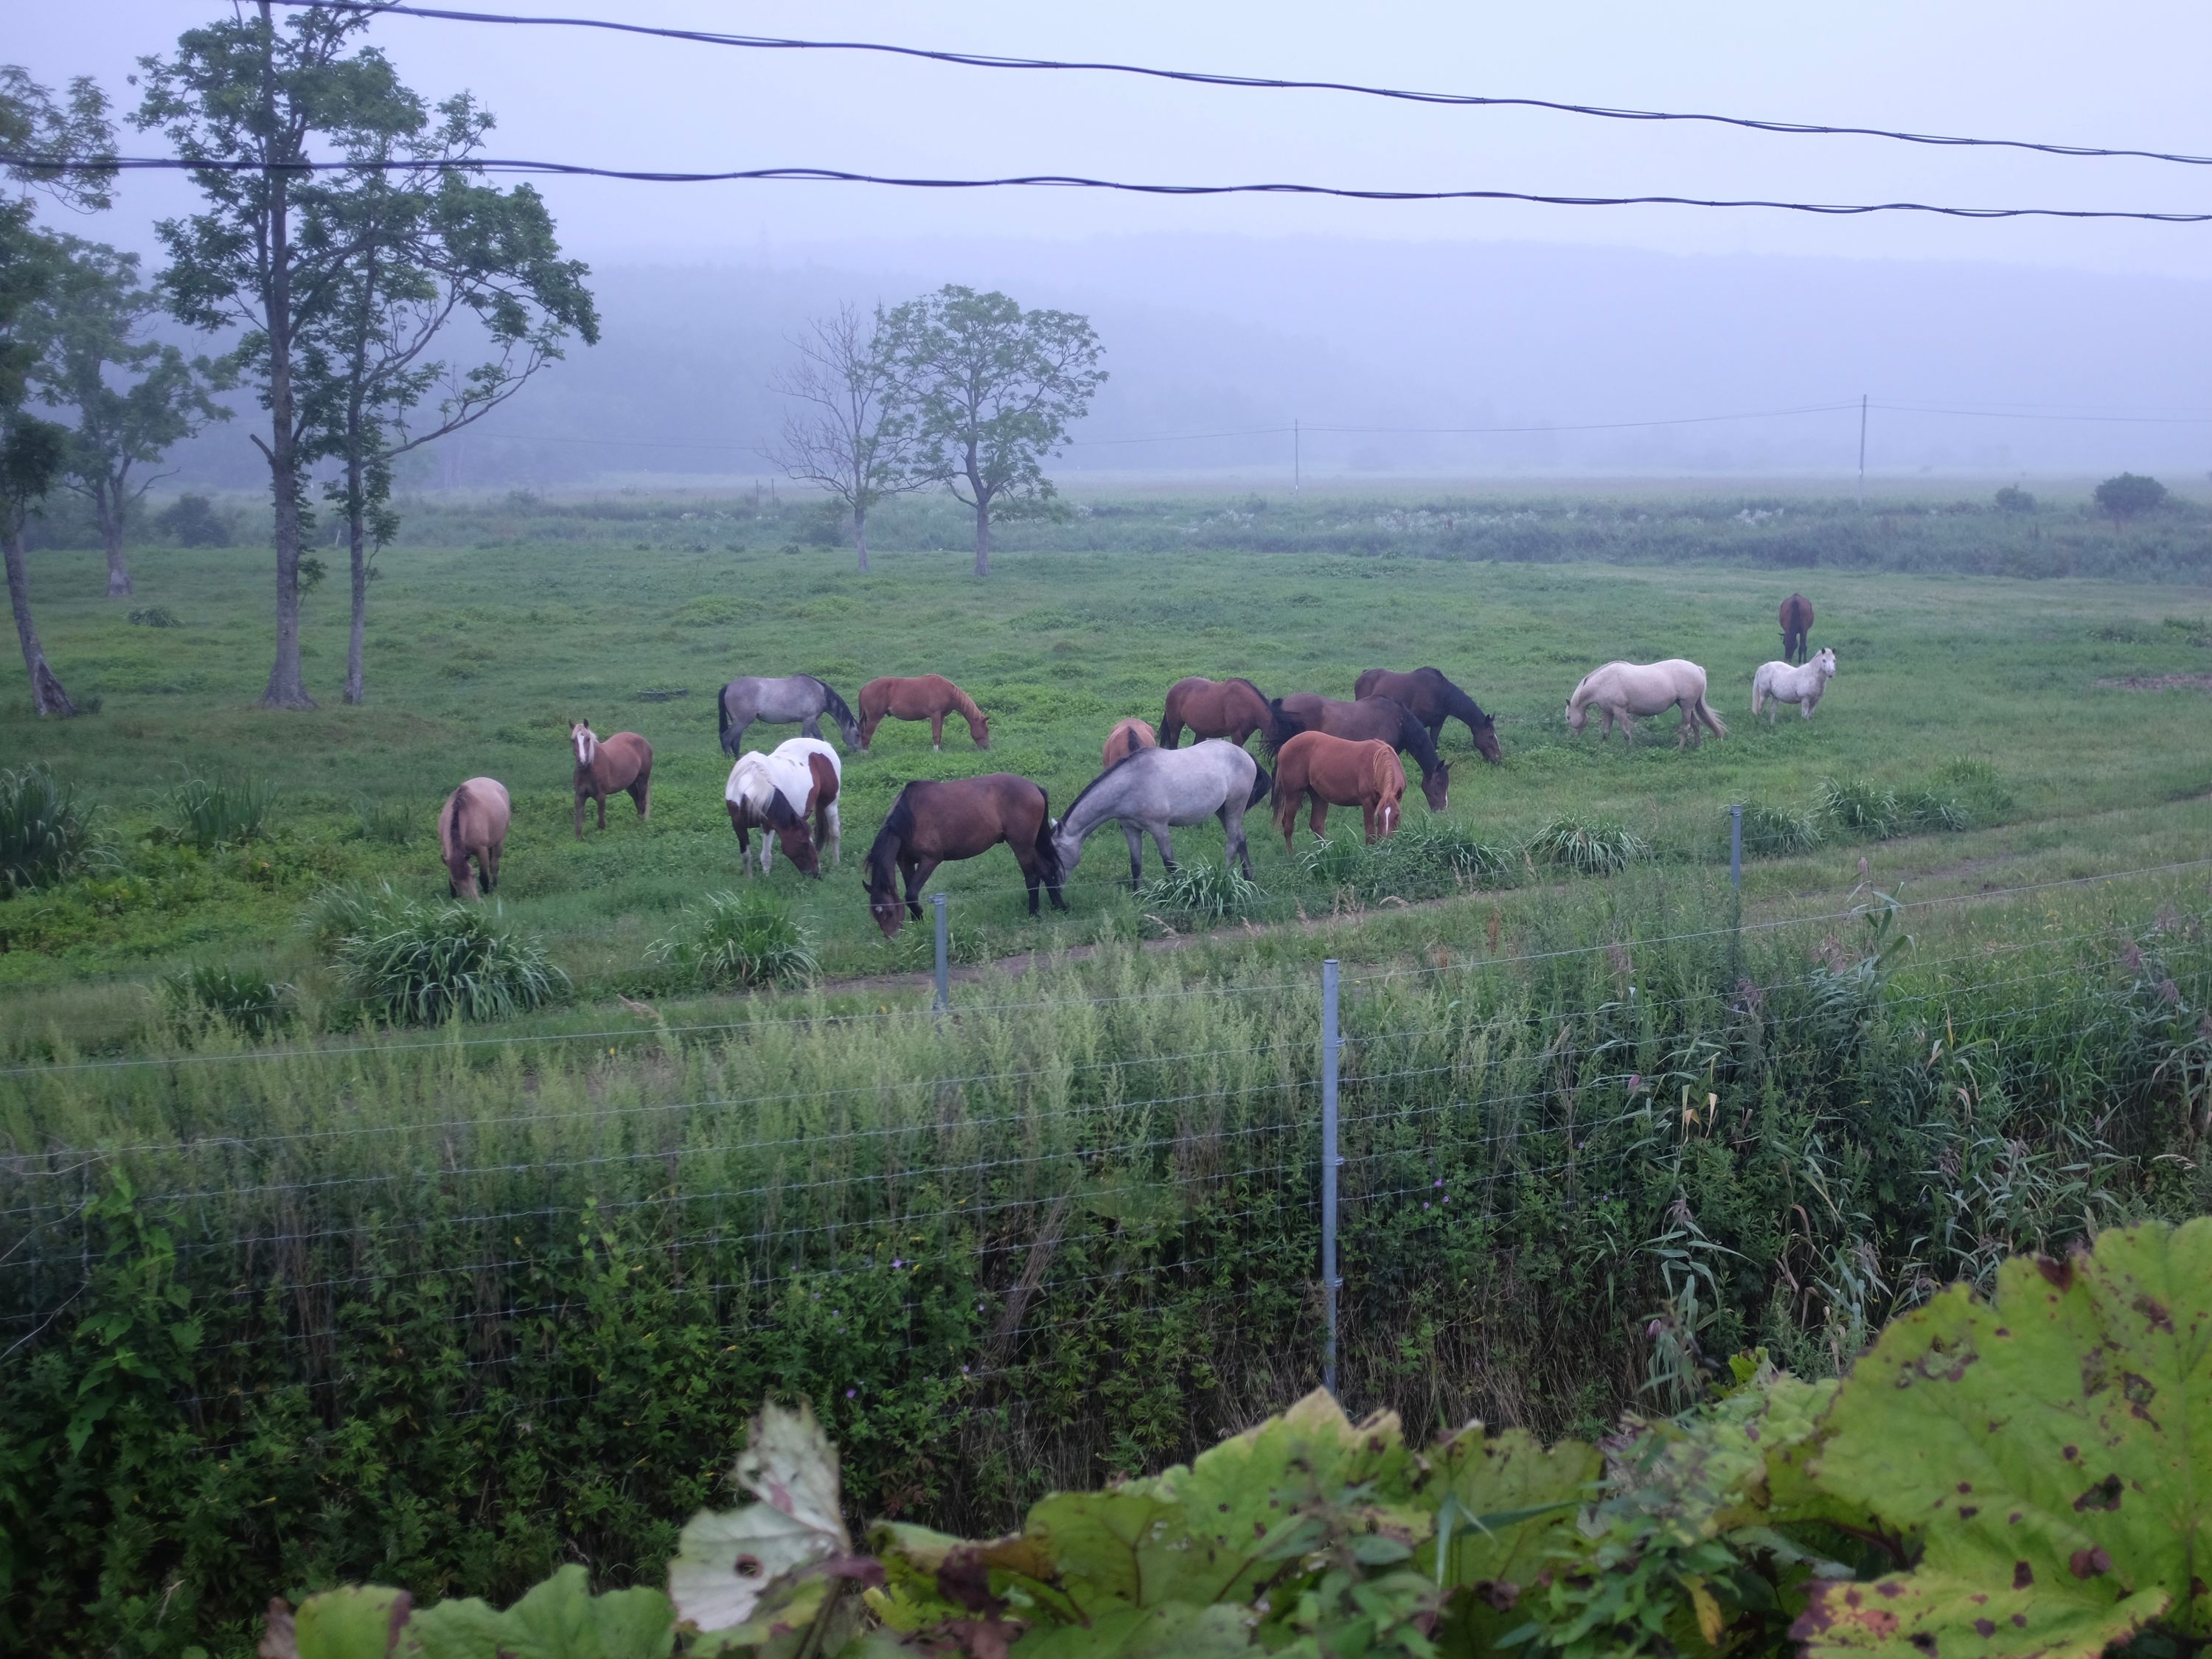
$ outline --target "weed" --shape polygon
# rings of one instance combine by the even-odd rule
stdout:
[[[696,908],[686,908],[678,930],[650,947],[651,958],[676,967],[705,988],[753,988],[808,981],[819,971],[808,933],[793,919],[787,905],[763,890],[750,889],[742,893],[725,891],[708,894]]]
[[[311,901],[301,916],[301,928],[317,951],[327,955],[342,938],[371,929],[376,917],[393,911],[404,902],[387,883],[374,887],[362,882],[343,882],[321,890]]]
[[[1810,811],[1798,811],[1764,802],[1753,801],[1744,804],[1742,816],[1742,845],[1745,854],[1760,856],[1785,856],[1808,853],[1818,848],[1825,837],[1820,813]]]
[[[1615,820],[1569,815],[1556,817],[1540,829],[1526,846],[1531,860],[1589,875],[1615,874],[1652,856],[1650,842]]]
[[[176,840],[206,849],[252,841],[264,832],[278,793],[270,781],[248,774],[234,777],[188,776],[169,793],[170,830]]]
[[[567,989],[568,975],[549,963],[538,941],[514,933],[498,910],[456,902],[423,902],[401,898],[387,890],[357,913],[358,928],[337,940],[331,959],[347,988],[370,1017],[383,1023],[436,1024],[451,1018],[477,1020],[503,1018],[544,1005]]]
[[[1247,912],[1265,896],[1255,883],[1231,865],[1206,859],[1184,863],[1145,886],[1138,896],[1140,906],[1148,911],[1194,920],[1215,920]]]
[[[159,981],[159,994],[171,1026],[181,1032],[196,1032],[218,1023],[258,1039],[273,1035],[289,1020],[295,1004],[295,988],[251,971],[204,963],[179,969]]]
[[[90,809],[79,802],[73,787],[58,781],[41,765],[15,770],[0,769],[0,896],[54,884],[109,858],[94,833]]]

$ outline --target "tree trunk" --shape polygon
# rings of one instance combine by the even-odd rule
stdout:
[[[301,671],[300,623],[301,502],[291,357],[292,353],[287,181],[284,173],[271,169],[270,283],[267,310],[271,435],[267,454],[272,477],[276,584],[276,651],[260,706],[305,710],[317,706],[305,690]]]
[[[351,593],[351,605],[344,701],[349,705],[360,705],[364,700],[364,655],[366,601],[365,507],[361,462],[357,449],[349,459],[348,520]]]
[[[30,608],[24,532],[19,524],[4,538],[4,558],[7,585],[19,640],[29,678],[34,713],[42,717],[51,714],[64,718],[73,717],[77,712],[61,684],[51,672],[33,623]]]
[[[125,499],[120,488],[111,483],[99,489],[95,504],[106,554],[108,574],[106,598],[132,597],[134,589],[124,549],[125,518]]]
[[[989,495],[981,484],[979,474],[979,457],[976,441],[971,434],[968,442],[966,475],[971,487],[975,516],[975,574],[980,578],[988,575],[990,544]]]
[[[856,505],[854,510],[854,531],[858,558],[858,571],[866,574],[870,568],[866,532],[866,508],[863,506]]]

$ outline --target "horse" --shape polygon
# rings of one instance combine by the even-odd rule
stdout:
[[[1449,768],[1440,760],[1431,730],[1406,707],[1386,696],[1370,696],[1350,702],[1302,693],[1279,699],[1280,711],[1302,730],[1322,732],[1345,739],[1379,739],[1413,755],[1421,770],[1423,797],[1431,811],[1443,811],[1448,805]]]
[[[1103,766],[1109,768],[1145,749],[1158,747],[1158,738],[1152,726],[1140,719],[1131,717],[1117,722],[1110,731],[1102,752]]]
[[[1176,869],[1169,830],[1217,817],[1224,829],[1229,862],[1251,878],[1252,866],[1243,822],[1245,811],[1267,795],[1272,781],[1265,769],[1243,748],[1222,739],[1206,739],[1188,750],[1146,749],[1116,759],[1071,803],[1055,833],[1054,851],[1062,879],[1073,873],[1088,836],[1109,822],[1120,822],[1129,853],[1132,884],[1141,882],[1142,836],[1149,831],[1167,872]]]
[[[1297,729],[1283,722],[1279,708],[1249,680],[1239,678],[1218,682],[1194,676],[1178,680],[1168,691],[1158,736],[1161,747],[1175,749],[1187,725],[1195,738],[1223,738],[1242,747],[1256,730],[1272,747],[1279,745]]]
[[[1061,894],[1062,877],[1052,840],[1055,827],[1044,789],[1027,778],[1000,773],[951,781],[910,782],[902,789],[868,853],[863,884],[873,918],[887,940],[897,933],[908,915],[921,920],[920,889],[942,861],[977,857],[1002,841],[1009,846],[1025,878],[1030,916],[1038,915],[1038,887],[1042,881],[1056,909],[1068,908]],[[903,904],[897,895],[896,877],[903,874],[906,891]]]
[[[571,740],[575,757],[574,776],[575,838],[583,837],[585,802],[588,799],[597,800],[599,830],[606,829],[605,804],[608,794],[627,793],[631,796],[641,821],[649,817],[650,784],[653,755],[651,744],[638,733],[617,732],[602,740],[592,732],[586,720],[572,723]]]
[[[717,696],[720,745],[726,753],[736,758],[746,728],[757,719],[772,724],[798,722],[805,737],[820,739],[819,720],[825,712],[830,715],[848,747],[863,747],[857,722],[843,700],[823,680],[804,674],[775,678],[740,678],[726,683]]]
[[[915,678],[879,678],[864,684],[859,694],[860,716],[859,748],[866,753],[880,723],[888,715],[900,720],[932,721],[932,750],[941,750],[945,719],[949,713],[958,712],[964,719],[975,748],[981,751],[990,747],[986,717],[970,697],[948,678],[933,674]]]
[[[1474,749],[1491,764],[1501,763],[1502,754],[1494,730],[1494,718],[1482,710],[1472,697],[1434,667],[1425,666],[1403,673],[1375,667],[1361,672],[1355,684],[1355,698],[1388,697],[1406,707],[1429,731],[1433,740],[1440,744],[1446,720],[1457,718],[1465,725]]]
[[[1707,702],[1708,675],[1700,665],[1676,658],[1648,665],[1614,661],[1593,671],[1577,684],[1566,707],[1568,729],[1578,734],[1585,728],[1590,708],[1595,706],[1605,720],[1602,736],[1608,738],[1617,720],[1627,744],[1633,745],[1632,716],[1656,714],[1673,706],[1682,710],[1677,749],[1703,738],[1698,722],[1724,738],[1728,729]]]
[[[823,740],[803,738],[790,739],[769,754],[750,751],[735,762],[726,785],[726,804],[748,874],[752,867],[748,831],[763,831],[759,872],[765,878],[771,866],[771,831],[797,869],[820,878],[819,849],[827,846],[836,863],[842,842],[838,802],[842,772],[836,750]],[[811,812],[815,821],[810,836],[806,820]]]
[[[1286,851],[1291,850],[1293,829],[1300,805],[1310,795],[1313,802],[1309,827],[1316,836],[1324,836],[1329,805],[1358,805],[1362,807],[1366,841],[1370,844],[1394,833],[1402,815],[1401,806],[1407,781],[1395,749],[1385,740],[1348,740],[1316,731],[1292,736],[1278,754],[1275,820],[1285,838]]]
[[[1755,673],[1753,694],[1753,712],[1755,718],[1764,706],[1772,730],[1781,702],[1798,703],[1802,719],[1809,720],[1838,669],[1833,647],[1824,647],[1805,665],[1794,667],[1786,661],[1771,661],[1762,665]]]
[[[1778,614],[1783,641],[1783,656],[1786,664],[1802,664],[1808,650],[1808,635],[1814,619],[1814,607],[1802,595],[1793,592],[1780,605]]]
[[[439,820],[441,855],[449,872],[449,896],[471,901],[479,896],[478,872],[482,893],[489,895],[496,886],[499,866],[512,817],[507,789],[495,779],[482,775],[465,781],[454,790],[441,808]]]

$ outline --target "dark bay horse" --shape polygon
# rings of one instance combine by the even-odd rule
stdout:
[[[1293,736],[1279,752],[1275,785],[1277,827],[1284,833],[1286,850],[1291,850],[1295,823],[1300,805],[1310,797],[1313,801],[1309,826],[1316,836],[1325,836],[1328,810],[1332,804],[1362,807],[1366,842],[1371,843],[1393,835],[1400,819],[1406,779],[1395,747],[1382,740],[1346,740],[1314,731]]]
[[[738,755],[745,730],[755,720],[774,724],[798,722],[804,736],[820,738],[819,720],[825,713],[831,716],[848,746],[861,747],[858,725],[847,704],[825,682],[807,674],[773,678],[741,678],[726,683],[718,696],[718,720],[721,747],[733,758]]]
[[[921,920],[920,890],[942,861],[976,857],[1002,842],[1009,846],[1024,877],[1031,916],[1038,915],[1038,887],[1042,882],[1055,908],[1066,909],[1046,791],[1029,779],[1001,773],[958,780],[910,782],[901,792],[868,854],[864,884],[872,915],[886,939],[896,934],[908,915]],[[896,878],[903,875],[905,900],[898,896]]]
[[[1158,736],[1161,747],[1176,749],[1187,726],[1195,738],[1223,738],[1241,746],[1257,731],[1271,747],[1278,745],[1297,728],[1282,721],[1279,712],[1250,680],[1239,678],[1218,682],[1194,676],[1178,680],[1168,691]]]
[[[1374,667],[1361,673],[1355,684],[1355,698],[1388,697],[1406,707],[1429,731],[1433,740],[1441,743],[1445,721],[1456,717],[1465,724],[1474,748],[1488,763],[1498,764],[1503,757],[1495,732],[1493,717],[1485,713],[1470,696],[1431,665],[1404,673]]]
[[[574,775],[575,838],[583,837],[586,800],[597,800],[599,829],[606,829],[605,802],[609,794],[629,793],[642,821],[649,816],[650,787],[653,753],[650,744],[638,733],[623,732],[600,739],[592,732],[586,720],[572,724],[571,739],[576,762]]]
[[[512,815],[508,792],[496,779],[483,776],[469,779],[455,789],[440,811],[440,835],[442,857],[449,872],[449,895],[457,899],[471,900],[479,896],[479,871],[482,893],[489,894],[496,885],[499,866]]]
[[[1809,651],[1809,631],[1814,619],[1814,606],[1802,594],[1794,592],[1780,605],[1778,614],[1784,659],[1793,664],[1802,665]]]
[[[1448,804],[1449,770],[1441,760],[1428,727],[1406,707],[1386,696],[1369,696],[1351,703],[1312,694],[1292,694],[1279,700],[1280,711],[1302,731],[1323,732],[1350,740],[1380,740],[1413,755],[1421,769],[1423,797],[1431,811],[1443,811]]]
[[[957,712],[963,717],[976,750],[988,750],[989,738],[987,720],[974,701],[951,680],[936,674],[911,678],[878,678],[864,684],[859,694],[860,719],[859,747],[866,753],[880,723],[887,715],[902,720],[930,720],[933,750],[941,750],[944,725],[946,714]]]
[[[1103,766],[1109,768],[1144,749],[1159,747],[1158,736],[1152,726],[1140,719],[1131,717],[1117,722],[1110,730],[1102,752]]]

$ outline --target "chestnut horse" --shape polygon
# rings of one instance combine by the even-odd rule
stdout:
[[[479,871],[482,893],[489,894],[496,885],[500,861],[512,814],[508,792],[497,780],[483,775],[465,781],[453,792],[440,812],[440,836],[443,860],[449,872],[449,895],[457,899],[471,900],[479,896]]]
[[[1382,739],[1350,740],[1313,731],[1294,735],[1278,752],[1275,783],[1277,826],[1285,836],[1286,851],[1292,850],[1292,833],[1299,806],[1309,795],[1313,800],[1309,828],[1323,837],[1329,805],[1358,805],[1362,808],[1366,842],[1372,843],[1395,833],[1407,781],[1395,747]]]
[[[1159,732],[1160,746],[1176,748],[1187,725],[1194,738],[1223,738],[1241,746],[1257,731],[1271,747],[1278,745],[1298,729],[1248,679],[1239,678],[1218,682],[1195,676],[1181,679],[1169,689]]]
[[[1365,696],[1352,703],[1300,692],[1279,699],[1281,712],[1302,729],[1353,740],[1376,739],[1412,754],[1421,769],[1423,797],[1431,811],[1443,811],[1448,805],[1449,768],[1441,761],[1428,727],[1406,708],[1388,696]]]
[[[1780,605],[1778,617],[1782,635],[1784,660],[1802,665],[1809,652],[1808,635],[1814,619],[1814,607],[1802,595],[1795,592]]]
[[[1483,712],[1472,697],[1434,667],[1426,666],[1402,673],[1379,668],[1363,671],[1355,684],[1355,697],[1363,700],[1376,696],[1388,697],[1406,707],[1428,729],[1433,740],[1440,744],[1446,720],[1457,718],[1466,726],[1474,748],[1488,763],[1499,764],[1503,757],[1495,734],[1493,717]]]
[[[933,750],[941,750],[944,724],[947,714],[957,712],[963,717],[976,750],[989,749],[988,722],[975,702],[948,678],[934,674],[914,678],[879,678],[866,683],[859,692],[859,748],[866,753],[880,723],[886,716],[906,720],[931,720]]]
[[[908,914],[918,921],[923,915],[918,900],[921,887],[942,861],[977,857],[1002,841],[1009,846],[1024,874],[1031,916],[1038,915],[1038,888],[1042,880],[1055,908],[1065,910],[1061,872],[1053,842],[1054,826],[1045,790],[1027,778],[1000,773],[957,780],[909,782],[897,798],[867,856],[864,884],[873,918],[886,939],[896,935]],[[896,878],[904,876],[905,900],[898,896]]]
[[[1108,769],[1142,750],[1158,746],[1158,736],[1150,724],[1138,718],[1131,717],[1117,722],[1110,731],[1102,753],[1103,767]]]
[[[740,843],[741,860],[750,874],[752,864],[748,831],[761,830],[760,872],[766,877],[771,864],[771,832],[801,873],[820,878],[820,850],[827,847],[835,863],[840,852],[841,828],[837,803],[842,775],[836,750],[824,740],[801,737],[789,739],[768,754],[748,750],[733,766],[726,785],[726,801],[732,829]],[[811,834],[806,824],[810,812],[815,820]]]
[[[648,817],[653,751],[650,744],[637,733],[623,732],[599,739],[586,720],[572,724],[571,740],[575,759],[573,783],[574,796],[574,831],[576,839],[583,838],[586,799],[597,801],[599,830],[606,829],[605,805],[607,795],[626,792],[631,796],[641,821]]]

